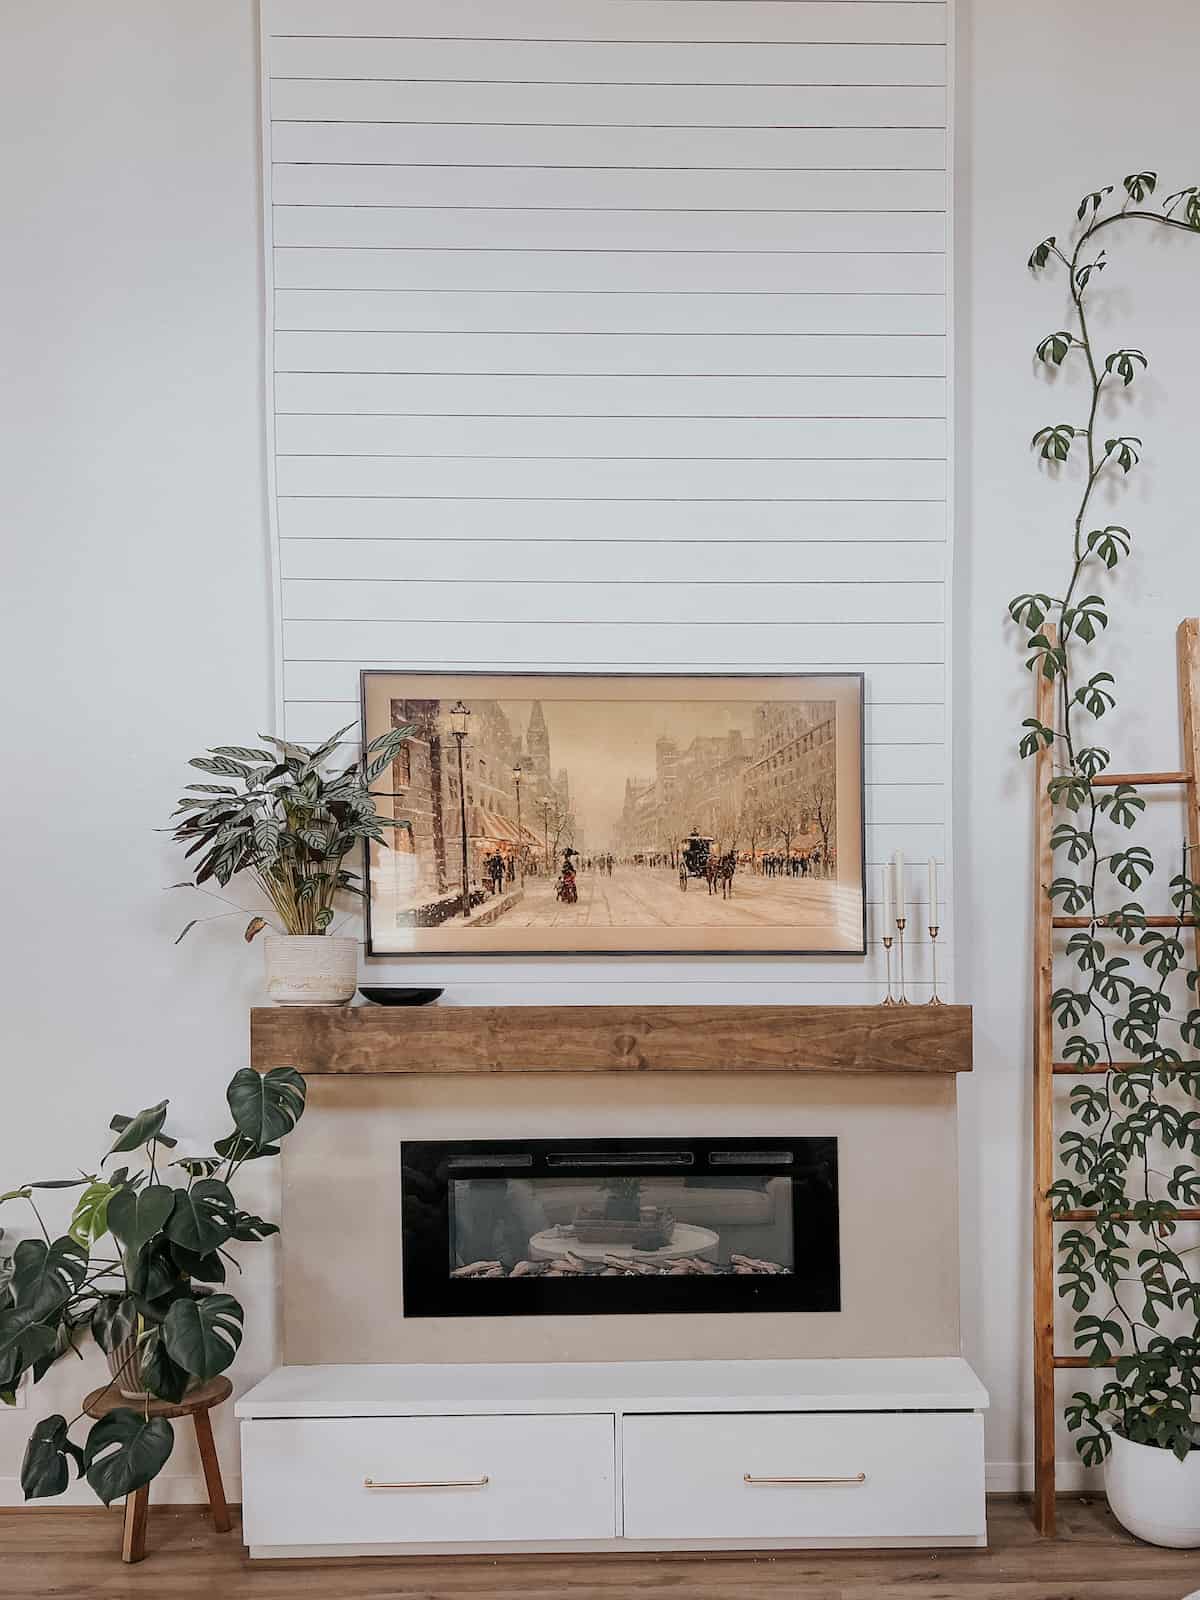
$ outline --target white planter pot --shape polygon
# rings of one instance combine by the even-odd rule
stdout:
[[[266,935],[264,939],[267,991],[272,1002],[283,1005],[342,1005],[353,997],[357,984],[358,962],[358,943],[356,939],[321,936],[288,936]]]
[[[1105,1466],[1105,1486],[1110,1507],[1117,1520],[1131,1533],[1148,1543],[1173,1548],[1200,1548],[1200,1451],[1194,1450],[1181,1462],[1172,1452],[1157,1447],[1133,1443],[1115,1434],[1111,1436],[1112,1449]]]

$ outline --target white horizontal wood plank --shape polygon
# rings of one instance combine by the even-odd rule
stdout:
[[[557,375],[276,372],[275,397],[277,415],[304,413],[415,416],[565,417],[826,419],[913,418],[946,422],[946,382],[940,377],[809,375],[706,376],[591,374],[581,377]]]
[[[341,37],[330,34],[322,37],[276,35],[269,42],[267,69],[271,78],[361,78],[460,83],[500,81],[523,83],[708,84],[735,83],[792,85],[831,84],[943,85],[946,81],[947,62],[945,45],[856,43],[762,42],[619,41],[542,39],[405,37]]]
[[[471,167],[277,163],[273,173],[273,198],[276,204],[318,206],[523,208],[538,209],[654,209],[666,212],[779,210],[784,212],[943,211],[946,204],[946,178],[944,172],[898,171],[667,170],[543,167]]]
[[[429,581],[416,573],[406,580],[285,579],[281,588],[284,621],[419,622],[427,619],[473,623],[503,617],[505,622],[645,625],[702,623],[718,624],[737,617],[751,601],[759,625],[939,623],[943,617],[944,586],[937,582],[893,584],[868,582],[840,583],[783,582],[747,566],[744,578],[735,582],[709,581],[575,582],[573,577],[547,576],[539,580]]]
[[[571,375],[685,375],[820,376],[825,374],[876,376],[944,376],[946,363],[945,340],[933,335],[630,335],[559,333],[536,335],[496,331],[466,335],[435,333],[280,333],[275,341],[277,371],[302,371]]]
[[[824,334],[833,329],[844,335],[912,333],[941,336],[945,328],[945,309],[942,295],[869,294],[847,295],[704,294],[663,292],[655,294],[508,292],[417,292],[325,289],[316,291],[276,290],[275,323],[277,331],[406,331],[485,332],[498,329],[523,332],[694,333]]]
[[[473,251],[287,247],[274,252],[276,289],[324,289],[544,292],[693,294],[708,293],[787,294],[901,294],[942,295],[945,291],[945,259],[939,254],[856,253],[796,254],[742,252],[719,255],[643,252],[543,252],[484,249]]]
[[[868,781],[889,782],[919,782],[942,768],[944,749],[944,711],[940,704],[896,704],[871,701],[873,679],[867,679],[864,735],[869,764]],[[359,707],[356,682],[354,695],[341,699],[291,699],[287,702],[289,735],[302,742],[320,743],[334,730],[349,723],[353,729],[350,739],[358,741]],[[910,675],[921,669],[894,669]]]
[[[280,456],[316,454],[432,456],[607,457],[646,458],[707,456],[750,459],[841,458],[933,459],[946,456],[946,423],[941,418],[786,418],[502,416],[406,416],[311,413],[278,417],[277,446]]]
[[[402,83],[385,81],[306,78],[275,80],[271,86],[271,112],[276,124],[294,122],[370,122],[437,125],[456,124],[552,125],[621,128],[790,128],[800,125],[817,128],[944,128],[946,121],[946,90],[940,86],[884,85],[809,85],[804,88],[733,84],[614,85],[610,84]],[[541,151],[545,161],[561,160],[557,151]]]
[[[362,581],[406,585],[414,580],[484,584],[545,582],[549,558],[544,541],[515,540],[463,541],[409,537],[398,525],[393,538],[362,541],[343,539],[285,539],[280,543],[283,580]],[[710,544],[693,560],[690,543],[681,557],[696,580],[715,585],[756,582],[826,585],[861,581],[866,558],[870,583],[942,584],[946,553],[943,544],[880,543],[872,546],[845,543],[756,543],[731,537],[727,542]],[[680,583],[681,550],[667,541],[613,540],[573,543],[570,550],[570,582],[578,586],[617,581],[629,584]]]
[[[437,0],[432,11],[429,0],[339,0],[335,7],[327,0],[263,0],[267,33],[324,36],[334,32],[362,37],[418,37],[434,31],[442,37],[475,38],[483,37],[617,40],[791,41],[937,43],[946,40],[945,6],[936,0],[893,0],[866,6],[853,0],[806,0],[801,6],[772,0],[693,0],[684,6],[673,0],[575,0],[567,6],[560,0],[509,0],[501,7],[493,0]]]
[[[281,496],[324,495],[458,498],[585,499],[658,501],[683,499],[758,500],[938,500],[946,494],[946,467],[944,461],[864,460],[763,461],[686,459],[643,461],[619,459],[574,459],[570,460],[343,456],[278,457],[277,488]]]
[[[804,91],[792,91],[796,97],[789,125],[761,128],[577,125],[510,125],[475,121],[426,124],[281,122],[272,125],[271,155],[274,162],[408,163],[454,165],[540,165],[709,168],[937,168],[945,165],[946,136],[942,127],[805,126]]]
[[[644,251],[942,251],[945,247],[945,216],[940,212],[867,212],[692,211],[679,213],[649,210],[402,208],[274,206],[276,244],[282,245],[425,249],[610,250],[615,248]]]
[[[632,520],[629,511],[601,501],[526,500],[522,501],[452,500],[397,503],[394,499],[351,500],[335,496],[280,500],[278,508],[282,539],[388,539],[411,536],[442,540],[526,539],[560,544],[573,550],[578,542],[626,536],[647,544],[662,541],[678,546],[695,545],[697,561],[704,561],[710,542],[748,539],[777,543],[824,541],[874,545],[882,541],[944,541],[946,533],[945,505],[941,502],[867,501],[791,502],[657,501],[651,512]],[[677,550],[677,560],[687,560],[686,551]]]
[[[365,665],[425,661],[432,670],[449,665],[478,668],[504,662],[514,666],[545,661],[586,667],[607,661],[615,671],[622,665],[670,670],[691,663],[727,664],[742,670],[848,670],[855,662],[863,666],[900,662],[941,663],[944,645],[943,626],[935,623],[829,623],[764,625],[752,620],[729,620],[718,623],[662,622],[651,628],[608,622],[545,622],[537,624],[484,620],[455,630],[454,618],[416,621],[283,621],[285,657],[292,660],[332,660]]]
[[[277,446],[280,456],[316,454],[432,456],[605,457],[647,458],[708,456],[745,459],[846,458],[931,459],[946,455],[946,423],[940,418],[892,419],[848,418],[675,418],[637,417],[409,416],[322,414],[280,415],[277,430]]]
[[[283,687],[287,703],[327,704],[335,708],[331,727],[336,728],[357,715],[360,668],[383,667],[421,671],[469,665],[455,655],[456,641],[443,630],[437,653],[425,659],[413,650],[370,661],[364,651],[350,660],[303,657],[291,652],[284,656]],[[886,657],[867,664],[848,654],[822,664],[825,670],[865,671],[868,737],[875,726],[875,710],[884,708],[899,719],[898,725],[915,731],[934,730],[930,737],[944,739],[945,666],[940,659],[914,663]],[[625,670],[643,666],[652,671],[656,666],[639,658],[634,644],[619,664],[594,655],[573,663],[547,651],[540,640],[541,655],[526,642],[525,647],[506,657],[491,655],[468,663],[478,670],[515,671]],[[735,671],[800,670],[794,658],[782,666],[745,656],[739,661],[718,653],[720,640],[709,637],[704,655],[691,658],[680,652],[666,667],[660,662],[657,671]]]

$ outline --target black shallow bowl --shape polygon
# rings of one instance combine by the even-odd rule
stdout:
[[[436,1001],[445,991],[440,988],[421,988],[390,986],[361,986],[358,991],[367,1000],[378,1004],[392,1006],[420,1006]]]

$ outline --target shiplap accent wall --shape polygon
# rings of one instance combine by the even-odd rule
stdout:
[[[281,713],[290,736],[315,739],[356,715],[359,666],[697,670],[864,669],[867,674],[867,860],[948,858],[947,607],[949,554],[948,239],[949,6],[940,0],[263,0],[264,140],[271,308],[268,348]],[[388,962],[396,975],[439,968],[459,1000],[530,997],[688,999],[720,982],[738,999],[876,999],[884,965],[872,906],[867,960]],[[942,905],[939,971],[950,977],[949,907]]]

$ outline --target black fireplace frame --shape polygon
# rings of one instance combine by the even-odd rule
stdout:
[[[683,1313],[836,1312],[840,1310],[840,1255],[836,1137],[806,1136],[794,1138],[661,1139],[652,1137],[607,1139],[404,1141],[401,1150],[404,1317],[453,1317]],[[653,1164],[644,1158],[660,1157],[659,1169],[707,1177],[791,1177],[792,1222],[797,1260],[793,1273],[776,1275],[652,1276],[616,1280],[598,1277],[456,1279],[449,1277],[451,1180],[563,1176],[563,1154],[569,1154],[571,1175],[592,1178]]]

